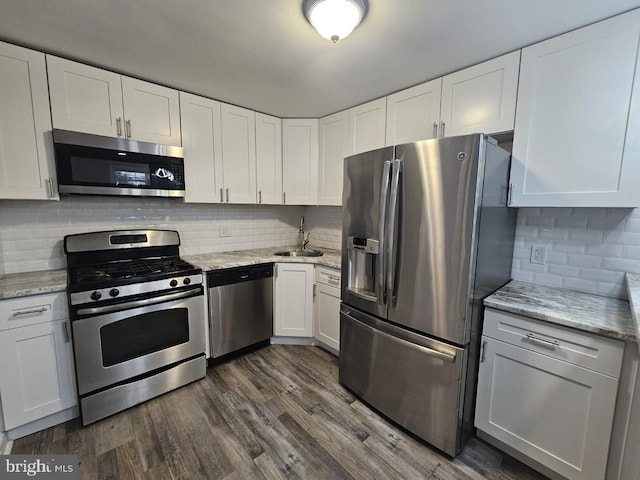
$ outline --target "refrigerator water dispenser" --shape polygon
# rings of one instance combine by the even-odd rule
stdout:
[[[379,248],[379,244],[377,240],[359,237],[348,237],[347,242],[348,267],[347,284],[347,289],[356,295],[373,302],[377,302],[376,286],[376,276]]]

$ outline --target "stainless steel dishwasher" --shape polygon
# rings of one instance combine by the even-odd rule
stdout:
[[[207,275],[208,283],[208,295],[210,319],[210,335],[211,357],[216,358],[269,340],[273,331],[273,264],[262,264],[210,271]]]

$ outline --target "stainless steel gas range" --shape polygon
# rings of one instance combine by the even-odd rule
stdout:
[[[166,230],[120,230],[65,236],[64,245],[68,267],[68,294],[82,423],[86,425],[201,378],[206,375],[205,340],[205,308],[202,270],[179,258],[180,239],[177,232]]]

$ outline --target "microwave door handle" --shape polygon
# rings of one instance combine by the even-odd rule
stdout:
[[[397,267],[398,256],[395,251],[396,250],[395,239],[395,232],[399,224],[398,205],[398,201],[400,182],[400,178],[403,168],[403,164],[402,160],[396,159],[393,163],[393,170],[391,184],[390,202],[387,229],[386,249],[385,253],[386,261],[386,277],[387,299],[390,303],[393,301],[395,290],[395,275]]]
[[[380,207],[378,223],[378,237],[379,245],[377,258],[376,293],[377,301],[380,306],[386,304],[385,280],[385,253],[384,249],[385,241],[385,225],[387,217],[387,210],[389,193],[390,177],[392,162],[388,160],[384,162],[381,188],[380,193]]]

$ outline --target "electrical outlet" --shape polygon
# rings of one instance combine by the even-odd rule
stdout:
[[[219,236],[222,237],[231,237],[232,235],[232,230],[231,226],[227,226],[220,226],[219,231]]]
[[[531,248],[530,262],[536,264],[544,264],[546,255],[546,247],[542,245],[537,245],[533,244]]]

